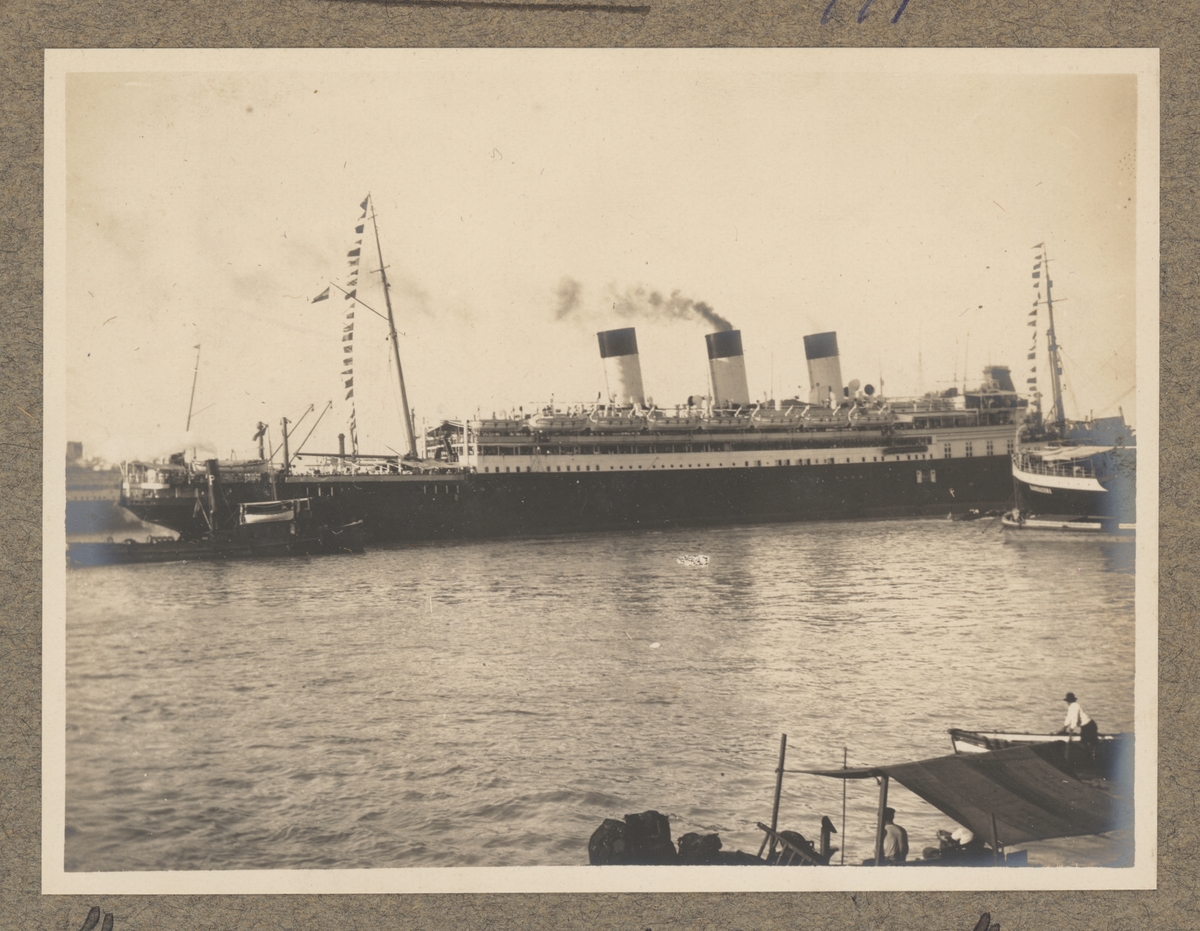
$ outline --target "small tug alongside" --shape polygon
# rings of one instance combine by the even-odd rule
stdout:
[[[1038,254],[1033,274],[1037,289],[1045,265],[1046,300],[1042,302],[1040,289],[1030,316],[1036,317],[1044,305],[1048,317],[1047,342],[1052,409],[1043,421],[1040,404],[1041,394],[1036,394],[1035,410],[1021,430],[1018,447],[1011,457],[1015,507],[1001,518],[1004,527],[1014,530],[1048,530],[1133,535],[1136,529],[1136,436],[1121,412],[1116,416],[1072,421],[1065,417],[1061,380],[1062,362],[1055,329],[1048,255],[1044,251]],[[1036,331],[1029,358],[1036,361]],[[1036,367],[1028,382],[1037,389]]]
[[[128,539],[121,542],[72,542],[68,544],[68,561],[75,566],[237,559],[270,556],[293,556],[364,552],[364,540],[362,520],[343,521],[320,501],[304,498],[237,503],[231,506],[220,495],[219,472],[215,461],[210,461],[207,499],[197,498],[194,506],[207,524],[206,530],[195,534],[182,534],[179,538],[151,536],[146,543]]]

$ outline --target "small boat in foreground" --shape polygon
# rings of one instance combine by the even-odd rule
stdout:
[[[1040,734],[1000,731],[974,731],[951,728],[949,732],[955,753],[981,753],[1016,746],[1041,744],[1054,742],[1080,744],[1079,734]],[[1125,734],[1099,735],[1098,739],[1103,742],[1121,741],[1129,736]]]
[[[756,822],[764,837],[757,854],[723,850],[719,835],[683,834],[676,848],[671,841],[669,819],[655,810],[626,816],[622,822],[608,817],[588,840],[589,862],[594,865],[765,865],[834,866],[831,835],[841,833],[845,840],[845,809],[840,833],[827,815],[821,818],[819,841],[779,827],[781,792],[785,772],[879,785],[873,856],[860,861],[863,866],[980,866],[1019,867],[1028,865],[1028,849],[1008,849],[1032,842],[1121,831],[1132,824],[1132,734],[1103,737],[1100,747],[1084,747],[1062,735],[997,734],[951,731],[1009,745],[992,748],[972,744],[972,752],[888,765],[847,767],[828,769],[785,769],[786,734],[781,741],[770,825]],[[884,838],[894,810],[888,808],[889,783],[896,782],[966,830],[960,834],[937,831],[938,846],[924,847],[922,856],[910,858],[906,849],[888,859]]]

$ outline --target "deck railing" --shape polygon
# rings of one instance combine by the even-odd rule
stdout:
[[[1090,464],[1081,464],[1077,462],[1059,463],[1050,464],[1032,457],[1025,453],[1013,453],[1013,460],[1014,467],[1026,473],[1050,476],[1086,478],[1095,478],[1095,472]]]

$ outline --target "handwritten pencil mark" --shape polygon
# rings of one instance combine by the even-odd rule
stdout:
[[[827,24],[834,12],[838,0],[830,0],[824,9],[820,21],[822,25]],[[865,0],[857,16],[857,23],[862,24],[867,17],[874,0]],[[890,22],[895,25],[907,7],[909,0],[902,0]]]
[[[80,927],[80,931],[93,931],[100,921],[101,909],[97,906],[93,906],[89,911],[82,926]],[[112,931],[114,920],[112,913],[105,913],[101,927],[101,931]]]

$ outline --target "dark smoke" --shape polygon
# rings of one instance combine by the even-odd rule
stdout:
[[[708,323],[717,330],[733,330],[733,324],[703,302],[684,297],[677,289],[666,298],[659,292],[641,286],[621,292],[610,286],[610,295],[614,311],[621,317],[663,320],[677,319],[684,320],[700,319]]]
[[[565,275],[561,280],[556,290],[557,305],[555,311],[555,318],[561,321],[580,306],[582,287],[581,283]]]

